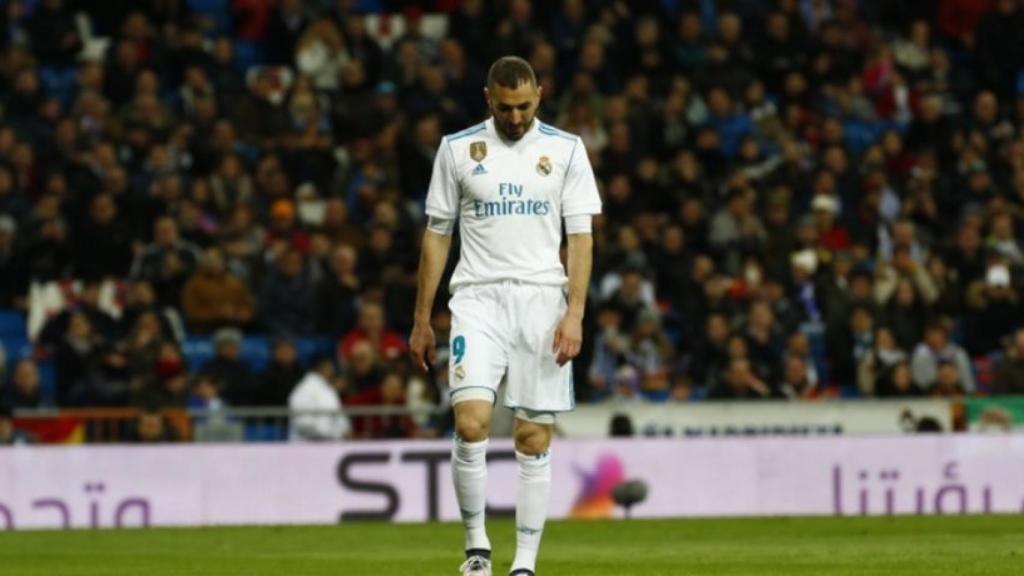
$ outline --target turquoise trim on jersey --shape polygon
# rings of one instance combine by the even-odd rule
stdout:
[[[570,369],[570,394],[571,406],[569,411],[573,411],[576,407],[575,396],[575,383],[574,372]]]
[[[574,145],[569,157],[569,161],[566,166],[565,175],[567,179],[573,160],[575,156],[575,149],[578,144],[580,140],[578,139],[574,139]]]
[[[477,125],[466,129],[449,136],[446,138],[449,142],[469,136],[476,134],[486,129],[486,123],[481,123]]]
[[[539,132],[545,135],[558,137],[576,142],[576,137],[566,132],[560,130],[544,123],[539,121],[538,130]]]

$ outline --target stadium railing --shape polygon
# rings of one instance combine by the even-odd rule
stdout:
[[[342,414],[352,420],[363,417],[409,416],[419,424],[448,413],[448,407],[359,406],[346,408],[340,412],[328,410],[314,410],[292,411],[284,407],[236,407],[213,409],[177,408],[160,410],[164,426],[170,430],[168,437],[174,441],[189,442],[279,442],[288,440],[291,418],[302,416],[335,416]],[[17,410],[14,415],[15,427],[29,434],[40,444],[114,443],[132,442],[137,440],[137,424],[144,411],[138,408],[94,408],[90,409],[59,409]]]

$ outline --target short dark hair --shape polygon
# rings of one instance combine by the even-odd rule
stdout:
[[[487,80],[487,86],[493,86],[498,85],[509,88],[516,88],[523,84],[537,85],[537,79],[531,66],[525,59],[515,56],[505,56],[496,60],[489,69]]]

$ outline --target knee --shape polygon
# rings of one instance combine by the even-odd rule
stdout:
[[[542,454],[548,450],[550,443],[551,434],[549,430],[541,426],[522,426],[515,432],[515,446],[517,451],[521,453],[533,456]]]
[[[480,442],[488,438],[489,428],[487,424],[480,420],[472,418],[463,418],[456,422],[455,431],[459,438],[466,442]]]

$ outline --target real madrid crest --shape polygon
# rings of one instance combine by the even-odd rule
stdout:
[[[546,176],[550,174],[552,170],[552,165],[549,157],[545,156],[541,156],[538,161],[536,168],[538,173],[542,176]]]
[[[481,141],[477,141],[470,144],[469,152],[472,159],[479,163],[487,156],[487,147],[485,142]]]
[[[465,377],[465,371],[463,365],[457,365],[454,370],[454,374],[456,381],[462,381]]]

